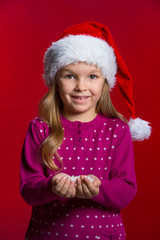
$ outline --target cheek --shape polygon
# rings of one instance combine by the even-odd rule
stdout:
[[[66,95],[70,93],[72,89],[71,90],[71,85],[69,84],[61,84],[60,83],[59,88],[60,95]]]
[[[95,96],[100,97],[102,93],[103,85],[99,84],[101,85],[98,85],[92,86],[92,94]]]

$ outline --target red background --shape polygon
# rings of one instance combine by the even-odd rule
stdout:
[[[122,0],[114,0],[110,1],[104,0],[59,0],[55,1],[51,0],[18,0],[0,0],[0,84],[0,99],[1,115],[0,119],[1,161],[1,168],[0,181],[1,185],[0,212],[0,239],[5,240],[14,239],[19,240],[24,239],[24,235],[29,221],[31,211],[31,207],[24,202],[19,193],[19,168],[21,149],[28,125],[30,120],[36,116],[38,111],[38,103],[47,89],[44,85],[42,78],[43,70],[43,57],[46,50],[65,28],[78,23],[91,20],[98,21],[108,26],[130,71],[134,81],[133,83],[134,97],[137,116],[152,123],[153,132],[151,137],[148,141],[134,143],[136,172],[138,185],[138,191],[137,195],[130,205],[122,211],[124,221],[126,228],[127,240],[156,240],[160,239],[160,234],[159,219],[160,213],[159,172],[160,166],[159,143],[160,134],[159,127],[160,118],[159,107],[159,93],[160,81],[159,77],[160,35],[159,27],[160,21],[160,2],[155,0],[136,0],[132,1]],[[119,110],[124,109],[121,113],[127,113],[127,107],[121,99],[119,92],[116,88],[112,93],[115,104]]]

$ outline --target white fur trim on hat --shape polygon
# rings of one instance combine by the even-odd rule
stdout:
[[[107,79],[110,89],[114,87],[116,80],[115,76],[117,72],[117,68],[116,57],[113,49],[105,40],[87,35],[69,35],[57,41],[52,43],[51,47],[46,51],[44,58],[44,74],[43,76],[47,85],[50,86],[54,78],[57,71],[64,66],[73,63],[81,62],[85,62],[89,64],[95,65],[100,68],[105,79]]]
[[[143,141],[144,139],[148,139],[150,137],[151,131],[151,127],[149,125],[150,123],[139,118],[133,119],[131,118],[128,123],[130,128],[131,135],[133,140]]]

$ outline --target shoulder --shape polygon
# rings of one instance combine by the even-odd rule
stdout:
[[[42,121],[40,117],[35,117],[35,118],[31,120],[30,124],[31,124],[35,126],[39,129],[40,128],[49,128],[49,126],[46,122]]]
[[[112,128],[119,132],[124,132],[128,130],[129,130],[129,126],[128,123],[127,123],[122,120],[118,118],[111,118],[109,121]]]
[[[106,134],[107,138],[109,135],[109,138],[107,139],[113,140],[115,144],[116,145],[123,140],[124,136],[126,138],[128,138],[128,140],[131,140],[131,136],[129,127],[128,123],[127,123],[122,120],[118,118],[109,118],[105,116],[102,116],[101,129],[103,129],[102,131]]]
[[[50,128],[48,124],[43,121],[42,121],[40,117],[37,117],[33,119],[30,121],[29,128],[29,132],[30,130],[32,134],[37,136],[38,137],[42,140],[44,140],[50,133]]]
[[[129,129],[129,125],[125,122],[122,120],[118,118],[110,118],[106,116],[102,115],[101,114],[101,119],[104,126],[107,126],[105,127],[111,129],[109,130],[114,130],[121,131],[123,129]]]

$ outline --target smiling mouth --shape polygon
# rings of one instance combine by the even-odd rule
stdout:
[[[90,96],[72,96],[73,98],[82,100],[88,98]]]

